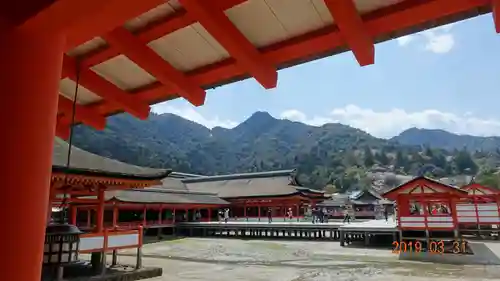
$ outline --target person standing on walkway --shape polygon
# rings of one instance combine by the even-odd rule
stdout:
[[[273,214],[272,209],[273,208],[269,207],[267,213],[268,219],[268,223],[272,223],[272,218]]]
[[[387,223],[388,221],[388,207],[384,205],[383,208],[385,209],[383,209],[385,220]]]
[[[291,222],[293,219],[293,213],[292,208],[289,208],[287,212],[287,215]]]
[[[224,222],[227,223],[229,219],[229,208],[226,208],[224,212]]]
[[[351,218],[349,212],[348,206],[344,206],[344,218],[343,223],[350,223]]]

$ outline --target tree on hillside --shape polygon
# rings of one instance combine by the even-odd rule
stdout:
[[[349,167],[358,165],[357,160],[357,158],[354,152],[355,151],[349,150],[345,152],[344,155],[343,163],[345,167]]]
[[[402,151],[400,150],[398,150],[396,154],[396,156],[394,166],[396,170],[402,170],[406,171],[406,167],[408,166],[408,160],[406,156],[404,156]]]
[[[371,168],[375,163],[373,154],[370,148],[371,147],[366,146],[364,150],[364,166],[368,168]]]
[[[384,148],[380,152],[375,154],[375,160],[379,162],[382,165],[386,166],[390,164],[390,160],[387,156]]]
[[[457,153],[453,160],[458,172],[460,173],[467,174],[476,174],[478,170],[478,168],[476,164],[472,159],[470,154],[464,149],[463,149]]]

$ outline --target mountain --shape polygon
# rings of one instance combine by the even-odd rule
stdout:
[[[458,135],[442,130],[438,130],[410,128],[410,129],[404,131],[397,136],[394,137],[390,140],[406,145],[429,146],[431,147],[452,150],[457,149],[459,150],[465,148],[470,151],[495,151],[500,149],[500,137],[482,137],[467,135]]]
[[[118,115],[108,118],[108,125],[105,130],[99,131],[80,125],[75,128],[74,137],[74,145],[97,154],[133,164],[159,168],[171,168],[178,171],[207,175],[298,168],[302,183],[312,187],[324,187],[327,183],[343,190],[366,182],[367,172],[388,172],[411,175],[429,173],[434,173],[440,176],[450,176],[466,173],[473,174],[479,171],[476,162],[493,166],[500,161],[482,161],[492,156],[480,155],[472,160],[470,153],[461,150],[453,152],[439,149],[423,148],[417,142],[411,143],[412,139],[401,138],[406,144],[400,144],[398,139],[388,140],[374,137],[364,131],[340,124],[327,124],[317,127],[287,120],[276,119],[266,112],[257,112],[233,129],[228,129],[217,127],[211,130],[201,125],[172,114],[152,115],[147,121],[142,121],[125,114]]]

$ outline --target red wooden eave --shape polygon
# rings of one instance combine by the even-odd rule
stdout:
[[[359,48],[349,42],[344,33],[335,26],[331,26],[279,43],[257,50],[251,45],[253,51],[246,50],[241,40],[234,40],[243,36],[232,24],[230,28],[237,31],[239,35],[224,39],[225,34],[220,34],[219,27],[230,22],[222,11],[245,1],[239,0],[218,1],[212,7],[208,7],[209,11],[214,11],[218,16],[208,20],[201,20],[207,17],[207,11],[194,4],[194,11],[189,5],[190,0],[185,0],[186,8],[164,20],[160,20],[133,34],[143,42],[148,42],[163,36],[170,32],[191,24],[197,20],[230,52],[233,57],[221,62],[185,73],[186,78],[203,88],[216,85],[238,77],[244,77],[249,73],[258,79],[258,73],[267,73],[274,76],[269,69],[278,66],[286,65],[325,53],[347,44],[352,48],[356,56],[360,53],[366,52],[367,46]],[[392,32],[406,29],[426,22],[478,8],[492,5],[491,0],[456,0],[452,2],[445,0],[409,0],[368,14],[362,17],[362,21],[365,32],[357,33],[357,37],[366,36],[374,39]],[[178,91],[174,85],[157,82],[133,92],[137,100],[150,104],[178,97]],[[104,61],[118,54],[118,50],[111,46],[92,53],[83,57],[81,63],[82,67],[87,68]],[[129,109],[111,100],[105,99],[101,102],[87,106],[104,116]],[[242,61],[252,53],[264,64],[258,63],[259,69],[243,65]],[[229,41],[237,53],[232,51],[224,44],[224,40]],[[99,96],[104,91],[95,91]]]
[[[325,3],[329,10],[343,38],[354,54],[358,62],[362,66],[370,65],[374,63],[375,49],[373,40],[367,32],[363,24],[363,22],[357,10],[353,0],[325,0]]]

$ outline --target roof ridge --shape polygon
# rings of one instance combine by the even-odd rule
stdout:
[[[154,188],[135,189],[127,190],[124,191],[129,191],[148,192],[168,193],[171,194],[185,194],[204,195],[210,195],[217,196],[217,193],[203,192],[198,191],[182,190],[168,189],[160,188],[156,188],[152,187]]]
[[[224,175],[204,176],[192,178],[179,179],[184,183],[192,183],[201,182],[216,181],[229,180],[240,179],[261,178],[285,176],[289,176],[289,177],[293,176],[297,169],[292,169],[288,170],[281,170],[261,172],[230,174]]]

